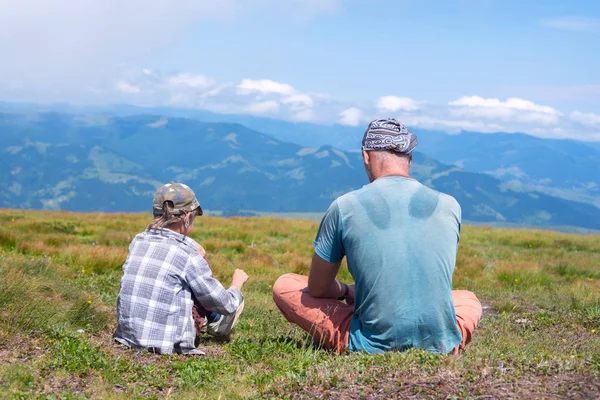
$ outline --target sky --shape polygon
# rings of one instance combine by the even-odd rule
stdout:
[[[595,0],[329,0],[19,0],[0,0],[0,101],[88,104],[126,103],[144,106],[167,106],[205,109],[221,113],[257,115],[285,120],[359,126],[374,118],[395,117],[413,127],[450,131],[523,132],[542,137],[600,141],[600,2]]]

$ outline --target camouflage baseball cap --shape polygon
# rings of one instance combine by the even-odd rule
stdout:
[[[154,216],[159,216],[163,215],[163,206],[166,201],[172,202],[172,207],[171,214],[178,215],[197,210],[198,215],[202,215],[203,212],[193,190],[185,184],[172,182],[162,186],[156,191],[153,202],[153,212]]]

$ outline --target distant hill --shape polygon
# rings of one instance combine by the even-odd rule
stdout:
[[[600,206],[600,143],[582,142],[567,140],[544,139],[522,134],[463,132],[459,134],[450,134],[440,131],[426,130],[410,127],[419,137],[419,151],[446,164],[455,164],[467,171],[488,174],[506,182],[512,189],[528,191],[532,190],[569,200],[584,202]],[[205,122],[231,122],[238,123],[283,141],[297,143],[306,147],[317,147],[328,145],[347,151],[359,151],[365,126],[351,127],[334,124],[328,125],[285,121],[246,115],[225,115],[202,110],[161,107],[155,108],[143,108],[126,105],[95,108],[94,112],[103,112],[117,116],[130,116],[144,113],[196,119]]]
[[[1,162],[9,167],[3,170],[2,183],[9,189],[3,194],[1,206],[22,206],[37,208],[61,208],[74,210],[125,211],[146,210],[149,198],[157,185],[170,180],[182,180],[196,188],[205,207],[212,209],[250,209],[262,211],[324,211],[335,197],[367,183],[359,154],[345,153],[330,147],[313,149],[279,141],[236,124],[211,124],[185,119],[146,116],[121,118],[91,117],[54,113],[36,114],[0,114]],[[99,186],[98,200],[91,201],[87,196],[95,196],[94,184]],[[132,193],[137,193],[138,203],[129,201]],[[119,198],[122,191],[126,194],[125,199]]]
[[[446,164],[457,165],[466,171],[488,174],[507,182],[507,186],[515,190],[541,192],[556,197],[583,202],[600,206],[600,143],[581,142],[570,140],[543,139],[523,134],[486,134],[467,132],[452,135],[444,132],[411,128],[419,137],[419,151]],[[118,105],[91,107],[82,107],[65,104],[46,105],[5,103],[0,103],[0,111],[34,114],[46,110],[82,114],[99,113],[111,116],[162,115],[168,117],[181,117],[194,119],[204,122],[216,122],[237,123],[266,134],[284,142],[293,142],[305,147],[320,147],[326,144],[345,151],[359,151],[364,126],[354,127],[283,121],[256,116],[219,114],[204,110],[161,107],[145,108],[128,105]]]
[[[195,188],[203,206],[209,209],[226,210],[238,209],[279,212],[323,212],[334,198],[346,192],[358,188],[367,183],[360,153],[341,151],[331,146],[309,148],[281,141],[238,124],[224,123],[204,123],[189,119],[148,116],[118,117],[31,112],[15,114],[0,114],[0,161],[4,167],[0,173],[0,183],[6,188],[0,195],[0,206],[88,211],[146,211],[155,188],[162,183],[172,180],[183,181]],[[505,183],[485,174],[466,172],[455,166],[448,166],[418,152],[414,159],[413,176],[429,186],[452,195],[461,203],[464,219],[482,222],[502,222],[541,226],[571,225],[592,229],[600,229],[600,209],[589,205],[560,199],[532,191],[516,191],[508,189]]]
[[[600,205],[600,151],[591,144],[569,140],[558,140],[542,139],[522,134],[483,134],[466,132],[456,135],[434,132],[423,132],[419,137],[422,144],[420,150],[443,162],[457,165],[466,170],[486,173],[510,183],[513,188],[531,188],[568,199],[584,200]]]
[[[365,126],[353,127],[335,124],[329,125],[301,122],[293,122],[249,115],[224,114],[198,109],[163,107],[141,107],[124,104],[97,106],[79,106],[68,104],[54,104],[44,105],[32,103],[14,103],[0,102],[0,112],[24,114],[30,114],[52,112],[82,115],[99,114],[117,117],[124,117],[144,115],[158,115],[169,117],[194,119],[202,122],[235,123],[243,125],[253,130],[266,134],[282,141],[296,143],[306,147],[319,147],[327,144],[346,151],[356,151],[360,149],[360,145]]]

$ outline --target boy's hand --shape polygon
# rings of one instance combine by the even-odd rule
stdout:
[[[236,269],[234,272],[232,280],[232,286],[233,286],[241,290],[241,289],[243,285],[249,278],[249,277],[244,271],[240,269]]]
[[[197,249],[198,253],[201,257],[206,259],[206,252],[204,248],[199,244],[198,243]]]
[[[355,284],[350,284],[352,285],[348,285],[349,289],[348,295],[346,296],[345,300],[347,304],[354,304],[355,288]]]

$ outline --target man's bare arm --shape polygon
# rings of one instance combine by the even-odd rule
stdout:
[[[346,290],[345,285],[335,279],[341,264],[341,260],[335,263],[327,262],[315,253],[314,252],[309,274],[308,285],[308,291],[311,296],[319,298],[338,298],[343,296]]]

